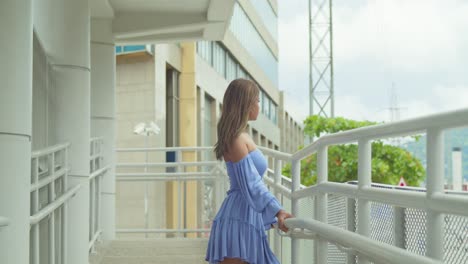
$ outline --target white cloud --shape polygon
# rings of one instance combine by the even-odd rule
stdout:
[[[468,1],[456,0],[389,0],[364,0],[353,6],[348,5],[347,0],[336,0],[334,4],[334,41],[335,85],[335,113],[348,118],[378,121],[389,120],[387,88],[396,80],[398,86],[405,90],[400,93],[401,118],[405,119],[422,116],[439,112],[468,107],[468,79],[463,72],[467,68],[468,54]],[[308,45],[308,18],[307,9],[297,8],[297,15],[293,18],[291,9],[299,0],[280,1],[279,38],[280,63],[279,68],[280,89],[285,90],[287,95],[285,101],[287,109],[299,120],[303,120],[309,111],[308,74],[309,70]],[[288,8],[289,15],[282,20],[280,8]]]
[[[446,111],[458,109],[463,108],[468,108],[468,86],[460,86],[460,85],[452,87],[448,87],[440,85],[437,85],[434,89],[434,93],[436,102],[433,102],[440,107],[441,111]]]
[[[357,120],[380,121],[387,120],[388,113],[387,113],[386,109],[377,109],[379,110],[372,109],[367,105],[362,102],[361,98],[357,95],[353,95],[349,96],[337,96],[335,100],[336,109],[335,110],[335,116],[339,116],[344,117],[350,119]]]
[[[429,97],[422,95],[418,98],[414,98],[409,100],[403,101],[397,106],[399,109],[399,120],[421,117],[438,113],[451,111],[459,109],[468,108],[468,87],[461,86],[449,87],[439,85],[435,85],[432,89],[428,89],[427,94],[434,95]],[[390,120],[390,113],[388,107],[383,107],[379,109],[374,109],[362,101],[359,96],[341,96],[336,98],[336,115],[356,120],[382,121],[389,122]]]
[[[460,86],[456,86],[452,87],[448,86],[436,85],[427,92],[433,96],[426,98],[421,98],[414,100],[402,103],[404,110],[402,111],[404,119],[411,118],[419,117],[442,112],[446,112],[455,110],[459,109],[468,108],[468,87]]]
[[[308,41],[308,16],[301,14],[290,20],[279,23],[279,31],[280,37],[279,46],[280,68],[291,71],[299,71],[304,73],[308,72],[309,59],[308,55],[309,50]],[[285,76],[281,74],[280,78]]]
[[[468,11],[468,2],[455,1],[419,0],[394,0],[392,1],[367,1],[366,5],[357,8],[342,7],[335,4],[334,15],[334,53],[337,61],[346,61],[367,58],[373,59],[381,63],[390,70],[400,70],[414,72],[440,69],[445,70],[456,64],[463,50],[463,43],[467,42],[466,34],[459,34],[468,30],[468,20],[466,15]]]

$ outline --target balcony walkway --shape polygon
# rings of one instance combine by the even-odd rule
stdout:
[[[90,264],[178,264],[204,264],[208,263],[204,259],[208,240],[203,238],[197,239],[172,238],[170,239],[151,239],[129,240],[116,240],[106,244],[100,244],[96,245],[96,249],[97,253],[90,253]]]

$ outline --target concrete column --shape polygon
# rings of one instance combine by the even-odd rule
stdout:
[[[0,214],[10,220],[10,225],[0,230],[0,263],[5,264],[20,264],[29,262],[29,249],[30,184],[32,105],[32,49],[33,41],[32,0],[5,0],[0,2],[0,31],[4,37],[0,43],[0,56],[3,60],[0,64],[0,79],[2,83],[0,87]]]
[[[50,118],[54,136],[51,143],[70,142],[69,157],[70,172],[67,189],[80,183],[81,187],[75,196],[68,202],[67,227],[68,238],[66,250],[67,254],[66,259],[69,264],[77,264],[88,263],[89,223],[89,175],[90,167],[89,163],[90,151],[90,14],[88,1],[62,0],[64,1],[42,0],[40,4],[34,5],[33,15],[35,31],[44,48],[51,65],[49,86],[54,96],[50,106],[53,110],[54,116]]]
[[[180,117],[179,121],[180,137],[180,146],[197,146],[197,97],[195,71],[196,43],[183,43],[182,46],[183,55],[182,60],[182,72],[180,76]],[[196,202],[198,194],[198,182],[194,181],[186,182],[185,203],[185,220],[185,228],[192,229],[198,228],[197,217],[199,210]],[[197,153],[193,152],[183,152],[183,162],[196,161],[197,159]],[[190,237],[196,237],[193,235],[187,235]],[[191,167],[186,170],[190,171]]]
[[[116,140],[115,123],[115,107],[116,103],[115,90],[115,76],[116,72],[115,51],[114,41],[112,33],[112,19],[92,19],[91,22],[91,119],[91,137],[102,137],[104,141],[103,151],[104,157],[104,164],[110,166],[110,168],[103,178],[101,189],[101,217],[100,221],[104,240],[111,240],[115,238],[115,152],[115,144]]]

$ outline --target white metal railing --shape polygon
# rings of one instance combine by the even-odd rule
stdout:
[[[227,178],[225,170],[220,162],[212,156],[213,147],[170,147],[168,148],[135,148],[117,149],[118,157],[116,180],[120,185],[121,190],[125,189],[126,183],[137,182],[144,183],[145,192],[142,198],[143,206],[143,225],[137,228],[118,228],[116,233],[144,233],[147,238],[149,234],[173,234],[181,236],[190,232],[201,236],[209,234],[212,219],[216,210],[225,194],[226,188],[225,182]],[[172,197],[176,203],[176,208],[165,208],[161,210],[176,210],[176,216],[175,223],[169,224],[150,222],[149,215],[149,207],[150,199],[148,189],[149,183],[170,183],[175,184],[175,193]],[[188,214],[186,203],[195,201],[188,201],[184,190],[188,184],[196,184],[198,189],[197,194],[197,208],[203,208],[198,213],[197,228],[190,227],[183,218]],[[153,228],[159,224],[162,228]],[[140,159],[134,158],[140,154]]]
[[[65,143],[41,150],[32,153],[31,168],[32,173],[31,178],[31,210],[30,223],[32,231],[30,240],[31,246],[31,264],[37,264],[44,261],[52,264],[57,263],[65,263],[67,252],[67,201],[79,190],[80,185],[67,189],[67,179],[69,170],[68,165],[68,152],[69,144]],[[47,221],[47,239],[40,238],[40,230],[42,221]],[[41,248],[44,247],[48,249],[48,253],[42,256]],[[48,245],[41,246],[46,240]]]
[[[280,183],[279,160],[291,162],[292,185],[291,192],[291,208],[294,215],[299,215],[299,199],[306,197],[314,197],[314,220],[300,218],[287,221],[288,227],[311,231],[315,240],[315,263],[327,263],[328,240],[338,245],[341,249],[348,252],[348,263],[354,263],[355,256],[358,255],[358,263],[368,263],[368,259],[375,259],[376,255],[365,248],[376,250],[383,256],[388,256],[381,250],[387,250],[394,253],[393,258],[389,257],[385,263],[401,263],[401,258],[412,259],[410,263],[431,263],[444,260],[444,214],[468,216],[468,197],[444,193],[443,168],[444,161],[443,136],[444,130],[468,125],[468,109],[462,110],[392,123],[362,128],[323,136],[313,143],[292,155],[270,151],[267,154],[275,158],[275,183],[267,182],[280,195],[289,195],[288,190]],[[371,187],[371,140],[419,134],[427,132],[427,192],[409,192],[404,190],[375,188]],[[425,250],[426,257],[422,258],[415,254],[398,250],[394,246],[387,244],[377,244],[366,238],[370,235],[371,202],[383,203],[392,206],[397,210],[401,208],[416,208],[426,212],[426,226],[427,234]],[[328,146],[348,143],[358,143],[358,185],[353,185],[328,182]],[[356,222],[358,238],[355,233],[348,231],[342,232],[322,223],[327,223],[328,209],[328,195],[334,194],[357,200],[357,218]],[[300,188],[300,160],[317,153],[317,184],[307,188]],[[296,232],[292,235],[291,252],[291,263],[299,263],[299,240],[301,236]],[[350,239],[359,239],[359,243],[349,243]]]
[[[308,238],[323,240],[335,244],[343,251],[355,255],[361,254],[378,263],[408,263],[435,264],[440,262],[415,254],[401,248],[389,246],[388,244],[374,240],[364,236],[315,220],[297,219],[289,219],[287,222],[288,226],[293,229],[298,229],[303,230],[298,235],[301,239]],[[304,230],[314,230],[312,234],[307,234]],[[291,234],[293,238],[296,235]]]
[[[89,242],[89,249],[92,253],[95,248],[95,244],[98,240],[102,232],[100,217],[101,207],[101,193],[102,183],[107,171],[109,170],[109,166],[104,166],[104,156],[103,152],[104,142],[103,138],[97,137],[90,139],[90,174],[89,178],[90,198],[90,205]]]

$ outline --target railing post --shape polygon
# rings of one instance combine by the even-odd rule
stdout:
[[[101,207],[101,183],[102,179],[107,172],[107,171],[97,177],[96,180],[96,189],[97,193],[96,198],[96,230],[101,231],[101,220],[100,222],[101,214],[100,215]]]
[[[54,211],[48,216],[49,218],[49,223],[48,228],[49,226],[48,234],[49,232],[49,255],[48,259],[50,264],[55,264],[55,211]],[[55,177],[55,152],[54,152],[49,155],[48,165],[49,167],[49,174],[53,177]],[[53,181],[49,184],[48,189],[48,194],[50,199],[50,203],[51,203],[56,200],[55,195],[56,197],[55,188],[55,181]]]
[[[427,130],[427,190],[426,195],[429,202],[433,194],[439,193],[443,192],[444,186],[444,142],[443,131],[438,128],[433,128]],[[444,224],[443,220],[444,214],[428,209],[426,225],[427,229],[427,235],[426,256],[438,260],[442,261],[444,253],[443,249],[444,237]]]
[[[149,223],[148,200],[148,188],[149,182],[145,182],[145,186],[144,203],[145,224],[145,227],[146,231],[149,229]],[[148,161],[149,163],[148,154],[148,135],[146,135],[145,138],[145,149],[146,147],[145,154],[145,160],[144,173],[147,173],[148,171]],[[149,232],[145,232],[145,238],[148,238],[148,233]]]
[[[328,150],[327,146],[320,146],[317,153],[317,185],[328,182]],[[326,224],[328,219],[327,210],[328,198],[326,193],[318,193],[315,199],[315,216],[317,220],[322,222]],[[318,240],[315,247],[316,251],[315,258],[316,259],[315,263],[327,263],[328,255],[328,242],[323,240]]]
[[[282,184],[281,181],[281,162],[282,161],[275,157],[274,162],[274,185],[275,183],[274,193],[276,197],[280,203],[282,202],[281,195],[279,189],[275,187],[278,186]],[[277,232],[274,232],[274,251],[278,259],[282,260],[282,255],[281,238]]]
[[[67,263],[68,257],[68,206],[68,202],[67,202],[62,205],[61,221],[62,226],[61,233],[62,244],[61,253],[61,263]],[[68,182],[68,148],[67,146],[64,150],[63,166],[66,170],[64,175],[63,178],[63,185],[62,185],[64,192],[67,190]]]
[[[179,231],[178,236],[180,237],[184,237],[184,233],[180,231],[184,228],[182,226],[182,222],[183,206],[183,194],[182,196],[183,189],[182,182],[179,178],[177,181],[178,189],[178,211],[177,218],[178,216],[177,224],[177,228]],[[183,161],[182,160],[182,151],[178,150],[177,152],[176,150],[176,164],[178,164]],[[182,168],[179,164],[176,167],[176,173],[182,172]]]
[[[294,160],[296,159],[292,160],[291,172],[292,178],[292,192],[299,190],[300,184],[300,160]],[[299,262],[299,239],[295,238],[291,238],[291,263],[294,264],[298,264]],[[291,201],[292,214],[296,216],[298,215],[299,211],[299,206],[298,199],[296,198],[292,198]]]
[[[92,179],[91,179],[89,183],[90,185],[90,224],[89,233],[90,231],[89,241],[92,241],[93,238],[95,233],[95,228],[94,230],[95,224],[94,226],[95,218],[95,211],[96,213],[95,206],[95,181],[96,177]],[[95,171],[91,171],[92,174]],[[94,159],[93,162],[91,163],[94,163]]]
[[[397,247],[405,249],[405,208],[394,206],[394,240],[394,245]]]
[[[40,241],[40,236],[39,224],[34,224],[32,227],[33,231],[32,244],[32,253],[31,251],[32,257],[32,263],[30,264],[39,264],[40,260],[40,249],[39,245]],[[33,184],[37,184],[39,180],[38,176],[39,172],[39,158],[33,158],[32,161],[32,172]],[[32,193],[32,213],[34,214],[38,212],[39,208],[39,188]]]
[[[347,198],[347,230],[352,232],[356,232],[356,200],[352,198]],[[347,253],[347,264],[355,264],[356,262],[356,255],[355,255],[351,253]]]
[[[372,164],[371,155],[372,150],[371,147],[371,141],[366,139],[358,140],[358,189],[359,191],[366,187],[371,187],[371,168]],[[371,206],[370,201],[360,198],[358,200],[358,222],[357,233],[368,238],[370,234],[370,212]],[[361,264],[369,263],[367,259],[363,258],[362,256],[358,256],[358,263]]]

